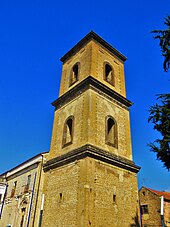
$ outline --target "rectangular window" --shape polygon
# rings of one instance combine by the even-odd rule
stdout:
[[[13,185],[13,187],[11,191],[11,197],[14,197],[16,189],[17,183],[17,181],[15,181]]]
[[[148,210],[148,205],[141,205],[141,213],[144,214],[148,214],[149,213]]]
[[[31,175],[28,175],[27,182],[28,188],[30,185],[31,179]]]
[[[27,183],[24,188],[24,193],[28,193],[30,185],[31,179],[31,175],[28,175],[27,179]]]

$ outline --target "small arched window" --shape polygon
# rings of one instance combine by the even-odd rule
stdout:
[[[74,66],[72,68],[70,78],[70,86],[71,86],[78,81],[79,78],[80,64],[78,61],[75,65],[74,63]]]
[[[110,116],[109,116],[107,117],[106,118],[106,142],[107,144],[117,148],[118,146],[118,141],[117,128],[117,124],[114,118]]]
[[[115,81],[113,80],[115,80],[114,75],[114,71],[111,65],[107,63],[105,63],[104,66],[104,79],[109,83],[113,85],[115,85]]]
[[[73,140],[73,130],[74,118],[75,117],[71,116],[68,118],[67,119],[64,124],[63,135],[62,147],[64,147],[68,145],[72,144]]]

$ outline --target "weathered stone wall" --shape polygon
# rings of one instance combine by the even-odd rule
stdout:
[[[68,227],[77,226],[77,212],[78,200],[77,196],[78,190],[79,172],[79,168],[77,164],[73,163],[50,171],[46,173],[46,175],[44,186],[45,199],[42,224],[43,227],[51,226],[49,227],[59,227],[66,226]]]
[[[72,101],[59,109],[55,112],[53,128],[52,138],[50,151],[48,159],[50,159],[65,153],[78,147],[83,145],[83,144],[87,143],[88,139],[88,127],[87,123],[88,119],[88,95],[87,93],[83,93],[83,94],[77,97]],[[67,118],[72,115],[74,116],[73,142],[69,146],[63,147],[62,146],[63,137],[64,129],[64,124]]]
[[[131,172],[91,158],[86,158],[75,162],[52,170],[47,172],[45,186],[45,203],[43,221],[42,227],[48,226],[53,227],[69,226],[70,227],[86,227],[90,226],[99,227],[128,227],[137,224],[134,219],[139,217],[138,212],[138,200],[137,181],[136,174]]]
[[[124,226],[124,227],[133,225],[138,223],[135,223],[135,218],[138,219],[138,200],[137,183],[136,174],[129,171],[118,168],[102,162],[95,161],[94,187],[95,197],[95,226],[103,227],[115,226],[119,227],[120,226]]]
[[[110,99],[102,94],[102,91],[100,94],[93,91],[89,91],[89,109],[88,129],[89,133],[88,134],[88,141],[92,144],[108,151],[109,151],[126,158],[132,160],[131,139],[130,130],[130,126],[129,111],[124,107],[119,104],[121,103],[115,103],[115,99]],[[118,139],[117,143],[117,147],[111,146],[107,144],[105,139],[106,129],[106,117],[108,116],[112,116],[115,120],[117,124],[117,137]]]
[[[131,142],[130,125],[129,113],[128,109],[121,105],[113,99],[110,99],[103,94],[94,91],[90,89],[84,93],[80,95],[70,102],[57,110],[55,113],[53,129],[51,147],[50,153],[48,159],[58,156],[83,145],[89,143],[126,158],[132,160]],[[106,116],[112,116],[115,120],[117,124],[118,144],[117,148],[108,145],[105,140],[106,128]],[[64,124],[67,118],[72,115],[74,118],[73,141],[71,145],[62,148],[62,144],[64,129]]]
[[[166,226],[169,227],[170,225],[170,201],[165,200],[164,203],[164,221]]]

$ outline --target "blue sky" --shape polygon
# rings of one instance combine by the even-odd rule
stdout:
[[[126,56],[128,59],[125,64],[125,71],[127,96],[134,104],[131,108],[131,126],[133,153],[134,160],[136,164],[142,167],[138,175],[139,187],[144,186],[159,190],[170,190],[170,174],[149,150],[147,143],[154,140],[159,135],[152,130],[152,125],[147,123],[149,106],[155,104],[155,95],[157,94],[170,92],[170,77],[169,73],[164,73],[162,67],[163,61],[157,39],[153,40],[151,30],[164,28],[163,22],[164,18],[170,13],[170,5],[169,0],[144,0],[100,1],[102,0],[94,1],[90,0],[82,1],[32,0],[26,1],[16,0],[0,1],[0,111],[0,173],[6,171],[36,154],[45,151],[49,150],[52,129],[54,108],[49,104],[58,97],[59,86],[61,73],[61,62],[58,60],[72,47],[91,30],[94,31]]]

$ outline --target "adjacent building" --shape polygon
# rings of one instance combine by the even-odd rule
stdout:
[[[2,211],[4,206],[4,201],[7,188],[7,184],[5,179],[4,178],[0,178],[0,219],[2,215]]]
[[[4,181],[0,185],[1,203],[1,207],[0,226],[5,227],[15,227],[38,226],[40,219],[41,202],[43,195],[42,191],[44,179],[43,165],[46,160],[47,153],[42,153],[35,156],[21,164],[10,170],[0,175],[1,182]]]
[[[142,226],[145,227],[155,227],[164,226],[169,227],[170,225],[170,192],[159,191],[144,187],[142,187],[139,191],[140,204],[141,218]]]

